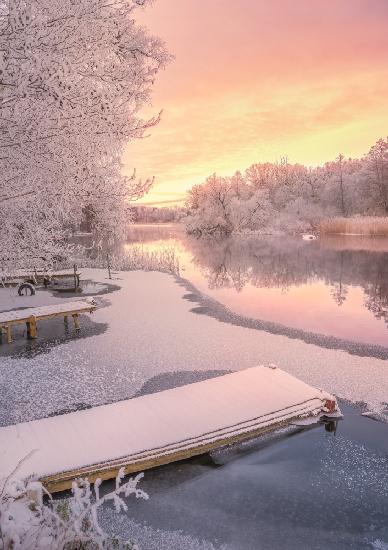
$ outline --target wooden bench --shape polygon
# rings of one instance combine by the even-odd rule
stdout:
[[[87,312],[92,313],[96,308],[95,304],[90,301],[84,300],[79,301],[67,302],[66,301],[62,304],[57,304],[39,307],[28,308],[17,310],[6,311],[0,313],[0,336],[6,331],[8,344],[12,342],[12,326],[25,323],[27,327],[27,337],[33,339],[37,338],[37,321],[45,320],[57,317],[63,317],[66,324],[69,316],[72,316],[76,330],[80,329],[79,320],[79,315]]]

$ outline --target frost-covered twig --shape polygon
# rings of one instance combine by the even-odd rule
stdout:
[[[36,449],[33,449],[17,463],[15,467],[4,480],[1,488],[0,495],[0,503],[3,498],[5,491],[7,485],[10,480],[18,470],[22,464],[30,458],[35,451],[36,453]]]
[[[139,474],[123,483],[124,469],[119,470],[116,480],[116,486],[114,490],[102,496],[100,494],[101,479],[96,480],[93,491],[91,485],[87,479],[80,479],[74,482],[72,488],[72,497],[58,502],[50,497],[49,503],[40,506],[28,499],[26,485],[17,495],[4,492],[3,497],[0,502],[0,550],[7,550],[11,548],[22,548],[26,550],[41,547],[50,550],[75,550],[81,548],[88,550],[110,549],[127,550],[135,550],[136,546],[129,542],[122,541],[105,533],[98,523],[98,509],[108,502],[113,502],[116,512],[127,511],[128,507],[125,499],[132,495],[138,498],[148,499],[148,495],[137,486],[144,474]]]

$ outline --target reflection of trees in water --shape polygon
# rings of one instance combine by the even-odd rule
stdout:
[[[340,281],[341,282],[335,283],[333,284],[331,290],[331,295],[333,299],[338,306],[340,306],[346,301],[346,297],[348,293],[348,287],[345,285]]]
[[[331,285],[331,294],[336,304],[340,306],[345,302],[348,291],[348,287],[343,283],[344,267],[344,257],[345,251],[341,250],[339,253],[340,260],[339,277],[338,281],[332,282]]]
[[[287,238],[265,239],[250,237],[251,238],[205,239],[189,239],[186,245],[193,255],[193,262],[201,271],[208,281],[209,288],[233,288],[240,292],[248,282],[252,286],[277,288],[285,292],[292,286],[298,286],[320,280],[330,287],[333,299],[340,307],[346,300],[349,286],[361,286],[365,294],[365,307],[377,317],[382,318],[388,323],[388,252],[372,252],[365,250],[340,250],[327,248],[318,241],[307,243],[298,239]]]
[[[388,278],[387,267],[380,273],[377,281],[367,284],[365,289],[365,307],[374,314],[376,318],[384,320],[388,325],[388,287],[387,276]]]
[[[300,271],[298,267],[299,257],[298,251],[293,255],[288,255],[287,250],[279,247],[274,248],[270,242],[256,239],[243,239],[230,238],[226,239],[190,239],[187,245],[193,255],[193,263],[197,265],[209,282],[209,288],[235,288],[238,292],[248,283],[258,287],[274,287],[286,290],[293,284],[300,284],[308,282],[307,270]]]

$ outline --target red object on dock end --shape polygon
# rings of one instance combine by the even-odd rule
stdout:
[[[327,409],[327,413],[328,412],[332,413],[336,411],[336,400],[328,399],[326,399],[325,402],[325,409]]]

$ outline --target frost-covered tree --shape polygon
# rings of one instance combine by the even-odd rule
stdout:
[[[11,255],[23,256],[23,246],[35,231],[46,234],[46,240],[60,244],[66,235],[65,230],[78,225],[86,208],[93,213],[93,230],[110,235],[116,234],[126,217],[128,201],[138,198],[148,190],[153,181],[122,176],[120,160],[123,148],[130,140],[142,138],[147,130],[158,122],[159,116],[144,121],[139,115],[140,108],[150,101],[151,90],[157,73],[169,60],[164,44],[135,22],[135,10],[148,4],[150,0],[78,0],[2,0],[0,4],[0,206],[2,221],[6,219],[7,232],[1,238],[0,258]],[[15,212],[23,213],[15,219]]]
[[[308,167],[298,164],[291,164],[286,157],[275,163],[257,163],[250,166],[243,174],[237,172],[231,177],[220,177],[214,174],[201,185],[194,186],[188,193],[186,226],[189,233],[202,234],[224,233],[225,234],[256,231],[267,233],[289,232],[297,233],[309,230],[314,230],[323,219],[341,216],[380,215],[388,215],[388,138],[379,140],[365,157],[358,159],[352,159],[339,155],[336,160],[317,167]]]
[[[374,184],[377,188],[379,196],[379,201],[383,210],[386,215],[388,214],[388,137],[385,139],[379,139],[370,150],[366,158],[368,164],[369,176]]]
[[[336,160],[338,169],[338,181],[339,185],[340,201],[340,206],[342,215],[346,214],[345,204],[344,189],[344,179],[343,166],[344,156],[341,154],[339,154]]]
[[[231,219],[232,207],[232,200],[234,195],[234,191],[229,178],[222,178],[213,173],[202,186],[195,186],[188,192],[187,206],[191,214],[188,220],[189,231],[195,233],[218,233],[227,234],[232,232],[233,228],[233,224]]]

